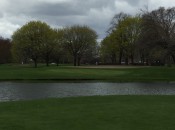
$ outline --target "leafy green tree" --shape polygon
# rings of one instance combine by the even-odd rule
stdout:
[[[99,48],[98,43],[96,42],[90,46],[89,47],[84,53],[81,59],[81,63],[86,64],[98,64],[99,60],[99,52],[98,54],[99,50],[98,51]],[[78,61],[78,65],[80,65],[80,61]]]
[[[131,61],[131,64],[134,64],[134,60],[135,54],[137,50],[137,46],[138,40],[140,36],[141,30],[141,18],[136,16],[137,17],[129,17],[124,20],[121,26],[122,26],[122,29],[124,35],[125,35],[124,39],[125,37],[125,43],[124,47],[126,60],[127,62],[130,57]]]
[[[120,65],[122,61],[122,57],[124,56],[124,51],[126,38],[125,31],[123,25],[123,21],[129,17],[130,17],[129,15],[121,12],[121,13],[115,15],[112,20],[111,22],[111,26],[108,31],[109,35],[112,35],[113,36],[113,40],[118,47],[119,59],[119,63]]]
[[[143,19],[142,28],[143,26],[142,33],[142,41],[149,47],[149,51],[154,50],[158,50],[155,48],[163,48],[156,52],[159,53],[157,54],[154,53],[155,58],[157,59],[157,55],[159,55],[161,50],[162,52],[160,53],[163,55],[165,55],[160,57],[159,61],[164,61],[164,64],[169,64],[171,57],[172,57],[175,62],[175,52],[173,48],[175,47],[175,38],[174,40],[175,34],[175,7],[166,9],[164,7],[160,7],[159,9],[151,11],[152,12],[145,11],[142,18]],[[149,57],[152,57],[153,59],[153,53],[149,53]]]
[[[66,54],[66,51],[63,45],[63,40],[64,30],[62,29],[56,29],[54,30],[55,34],[55,43],[56,43],[54,47],[52,53],[53,51],[52,56],[52,58],[55,63],[56,61],[57,67],[59,65],[60,61],[60,60],[64,58]]]
[[[74,66],[80,65],[80,62],[84,54],[95,44],[96,44],[97,35],[95,31],[92,29],[86,26],[83,26],[78,25],[74,26],[68,27],[64,29],[64,46],[67,50],[68,48],[69,53],[73,56]]]
[[[9,63],[11,60],[11,47],[12,45],[10,39],[6,39],[2,37],[0,37],[0,64]]]
[[[130,58],[133,65],[134,61],[134,57],[137,49],[137,43],[140,36],[141,28],[141,18],[138,16],[133,17],[129,15],[123,13],[119,13],[121,14],[115,15],[115,16],[112,23],[113,23],[112,29],[109,34],[109,35],[113,40],[110,41],[113,42],[114,42],[118,48],[119,63],[120,65],[124,56],[125,59],[125,63],[128,64]]]
[[[112,33],[111,35],[110,35],[103,39],[103,41],[101,43],[101,49],[100,49],[102,60],[103,58],[103,61],[108,63],[108,60],[111,59],[112,64],[116,64],[117,63],[116,59],[117,61],[118,49],[118,44],[116,44],[115,38],[114,40]]]
[[[47,28],[47,26],[45,31],[48,31],[44,33],[46,34],[43,34],[43,39],[41,40],[43,40],[41,44],[41,57],[42,55],[41,59],[42,58],[45,60],[46,64],[46,66],[50,66],[49,65],[51,58],[52,54],[53,55],[55,47],[56,49],[57,43],[57,35],[56,35],[57,33],[52,29],[48,26],[50,28]]]
[[[12,37],[13,49],[13,51],[12,51],[16,57],[17,57],[22,61],[25,59],[31,59],[34,61],[35,67],[37,67],[38,59],[43,55],[45,55],[45,59],[48,65],[49,56],[51,52],[51,51],[54,46],[52,46],[54,42],[52,41],[53,36],[53,32],[49,25],[46,24],[46,23],[39,21],[31,21],[23,26],[15,32],[14,33]]]

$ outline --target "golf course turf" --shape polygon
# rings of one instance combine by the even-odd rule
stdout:
[[[46,99],[27,101],[1,102],[0,105],[0,130],[174,130],[175,128],[174,121],[175,123],[175,116],[174,112],[175,108],[175,96],[140,96],[142,95],[134,96],[125,95],[123,96],[104,96],[82,97],[51,99]],[[63,66],[58,67],[54,66],[46,67],[42,65],[38,68],[34,68],[28,65],[0,65],[0,81],[15,81],[34,82],[32,81],[43,82],[51,81],[58,82],[79,82],[83,81],[88,82],[97,82],[101,81],[106,82],[175,82],[175,67],[157,67],[111,68],[90,68]]]
[[[175,106],[175,96],[106,96],[102,97],[84,97],[72,98],[54,99],[50,99],[30,101],[24,101],[12,102],[0,103],[0,129],[3,130],[66,130],[174,130],[175,128],[174,122],[175,118],[175,112],[174,114]]]
[[[26,65],[0,65],[0,73],[1,71],[0,80],[2,81],[29,80],[35,80],[37,81],[42,80],[40,81],[52,80],[57,82],[62,81],[81,81],[83,80],[92,81],[123,82],[152,82],[161,81],[159,82],[175,81],[175,67],[148,67],[128,68],[84,68],[61,66],[58,67],[54,66],[47,67],[45,66],[41,66],[38,68],[34,68],[30,66]]]

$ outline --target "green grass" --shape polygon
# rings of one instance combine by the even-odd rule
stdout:
[[[84,80],[112,81],[117,82],[131,82],[160,81],[175,81],[175,67],[167,68],[169,67],[155,67],[135,68],[123,68],[107,69],[98,68],[94,69],[90,68],[79,68],[67,66],[58,66],[60,67],[52,66],[49,67],[41,66],[38,68],[34,68],[30,66],[14,65],[0,65],[0,74],[1,72],[0,79],[1,81],[8,80],[53,80],[57,81],[68,80],[66,81],[72,80],[76,81],[75,80],[79,81]]]
[[[0,130],[175,130],[174,120],[175,122],[175,112],[174,114],[175,106],[175,96],[107,96],[105,97],[83,97],[73,98],[53,99],[49,99],[33,101],[24,101],[12,102],[0,103]]]
[[[104,97],[82,97],[74,98],[52,99],[29,101],[24,101],[0,103],[0,130],[175,130],[174,120],[175,122],[175,96],[106,96]],[[0,81],[29,81],[57,81],[79,81],[83,80],[94,81],[103,81],[126,82],[136,82],[175,81],[175,67],[167,68],[169,67],[156,67],[134,68],[103,69],[101,68],[97,69],[87,68],[79,68],[67,66],[60,66],[58,67],[54,66],[46,67],[42,65],[38,68],[33,68],[27,65],[0,65]]]

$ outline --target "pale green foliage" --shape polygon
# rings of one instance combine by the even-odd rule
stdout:
[[[12,37],[13,47],[13,52],[20,60],[28,59],[32,59],[35,63],[35,67],[36,67],[38,58],[45,53],[49,53],[51,51],[51,47],[52,49],[54,43],[53,38],[53,31],[50,27],[50,26],[43,22],[39,21],[31,21],[23,26],[15,32],[14,33]],[[21,55],[23,58],[21,59]]]
[[[129,59],[130,58],[133,64],[134,58],[134,57],[136,49],[137,42],[140,36],[141,30],[141,18],[137,16],[133,17],[125,15],[124,15],[125,17],[121,19],[119,19],[117,24],[115,24],[115,26],[107,38],[108,39],[110,39],[110,42],[108,42],[108,49],[112,54],[115,48],[116,52],[118,52],[119,57],[119,61],[120,63],[123,56],[125,59]],[[109,49],[110,48],[112,49]]]
[[[124,41],[123,44],[125,52],[125,57],[131,58],[133,60],[132,58],[134,57],[136,49],[137,42],[141,32],[141,19],[138,17],[129,17],[125,19],[121,24],[122,24],[121,27],[122,27],[120,31],[121,31],[124,36],[123,41]]]
[[[53,51],[52,56],[53,60],[57,63],[58,66],[59,63],[61,58],[64,58],[67,52],[66,53],[66,49],[64,49],[63,44],[64,43],[63,40],[64,30],[62,29],[56,29],[54,30],[55,38],[55,43],[56,43],[54,47],[52,53]]]
[[[110,62],[108,61],[109,59],[113,62],[111,63],[114,63],[116,62],[116,58],[118,51],[118,44],[116,42],[113,34],[112,34],[108,36],[104,39],[103,40],[101,43],[101,47],[100,51],[101,57],[104,62]]]
[[[135,44],[139,37],[141,30],[140,26],[141,27],[140,23],[141,25],[141,19],[138,17],[129,17],[119,23],[115,30],[112,35],[116,35],[116,39],[123,44],[124,47],[130,46],[131,44],[131,46]]]

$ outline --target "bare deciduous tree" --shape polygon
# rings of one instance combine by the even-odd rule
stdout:
[[[68,27],[64,29],[64,45],[69,51],[72,56],[73,56],[74,60],[74,66],[80,65],[80,62],[82,57],[87,51],[89,49],[95,44],[96,44],[97,35],[95,31],[90,28],[86,26],[82,26],[76,25],[77,26]]]
[[[174,56],[175,54],[173,49],[172,48],[174,45],[175,47],[175,38],[174,40],[175,34],[175,8],[173,7],[174,8],[165,9],[164,7],[160,7],[160,8],[151,12],[145,12],[143,16],[143,29],[142,33],[144,41],[146,41],[150,48],[160,47],[165,50],[166,50],[166,53],[164,53],[164,62],[168,63],[168,65],[170,61],[166,59],[170,59],[168,58],[171,57],[175,58]],[[174,60],[175,62],[175,59]]]

